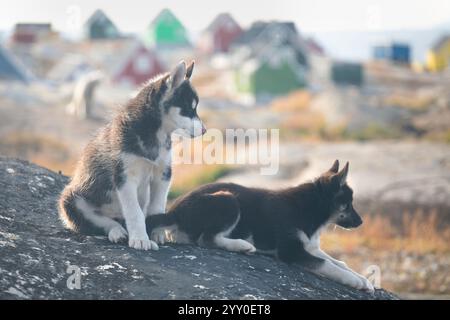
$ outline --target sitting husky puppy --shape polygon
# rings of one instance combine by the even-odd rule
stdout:
[[[146,229],[145,216],[165,212],[167,197],[171,176],[171,133],[176,130],[193,137],[203,135],[206,130],[197,114],[198,96],[189,81],[193,71],[193,62],[186,68],[185,62],[180,62],[172,72],[151,80],[140,91],[109,124],[107,124],[87,146],[77,166],[71,181],[63,191],[59,201],[59,216],[68,228],[82,233],[107,235],[110,241],[115,243],[128,237],[129,246],[138,249],[158,249],[156,242],[149,239]],[[160,241],[161,234],[155,234],[154,240]],[[121,224],[117,221],[125,221],[126,230]]]
[[[172,230],[175,242],[210,245],[232,251],[250,253],[257,251],[265,253],[271,252],[287,263],[299,263],[313,272],[349,286],[373,292],[374,288],[366,278],[350,269],[345,263],[332,258],[320,249],[320,233],[328,224],[335,224],[344,228],[355,228],[362,224],[362,220],[352,205],[352,189],[347,185],[346,180],[349,168],[348,162],[340,173],[337,159],[330,169],[312,182],[279,191],[251,188],[229,183],[215,183],[202,186],[176,201],[168,213],[150,216],[147,220],[148,233],[162,228]]]

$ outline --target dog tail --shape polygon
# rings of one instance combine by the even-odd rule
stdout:
[[[84,234],[89,235],[104,235],[105,233],[103,229],[95,225],[87,220],[84,216],[80,209],[76,206],[75,202],[76,196],[74,192],[66,187],[60,196],[58,203],[58,212],[60,220],[66,228],[75,232]]]
[[[150,234],[154,229],[171,227],[175,225],[176,225],[176,221],[175,214],[171,213],[160,213],[162,214],[157,214],[148,216],[146,219],[146,223],[147,233]]]

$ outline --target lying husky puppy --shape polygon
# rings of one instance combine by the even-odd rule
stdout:
[[[299,263],[313,272],[352,287],[373,292],[374,288],[366,278],[350,269],[345,263],[332,258],[320,249],[320,233],[328,224],[335,224],[344,228],[355,228],[362,224],[362,220],[352,205],[352,189],[347,185],[346,180],[349,168],[348,162],[340,173],[337,159],[330,169],[312,182],[279,191],[251,188],[229,183],[215,183],[202,186],[176,201],[167,214],[154,215],[147,218],[147,231],[151,232],[160,229],[171,229],[174,235],[174,241],[180,243],[194,243],[213,246],[232,251],[251,253],[257,251],[265,253],[271,252],[287,263]]]
[[[110,241],[115,243],[128,237],[129,246],[138,249],[158,249],[157,243],[149,239],[146,231],[145,216],[165,212],[166,202],[171,176],[171,133],[180,130],[191,137],[199,136],[206,132],[197,114],[197,106],[199,99],[189,80],[193,72],[194,62],[186,68],[185,62],[180,62],[172,72],[149,81],[110,123],[106,125],[86,147],[69,185],[64,189],[59,202],[59,216],[68,228],[82,233],[107,235]],[[157,241],[163,235],[154,233]],[[125,222],[126,230],[117,220]]]

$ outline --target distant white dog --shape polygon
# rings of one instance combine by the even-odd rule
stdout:
[[[94,71],[88,73],[80,78],[76,84],[71,102],[67,105],[66,110],[68,114],[73,115],[80,119],[84,119],[88,118],[91,114],[94,103],[94,93],[97,87],[103,79],[104,75],[98,71]]]

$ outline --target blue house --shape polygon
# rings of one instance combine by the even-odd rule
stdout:
[[[373,58],[376,60],[381,60],[390,61],[394,63],[403,64],[409,64],[411,61],[411,50],[409,45],[405,43],[395,42],[385,45],[377,45],[373,47]]]
[[[385,45],[378,45],[373,47],[373,56],[375,60],[389,60],[390,56],[390,47]]]
[[[411,60],[411,52],[410,47],[408,44],[400,43],[393,43],[391,47],[391,60],[394,62],[398,63],[409,64]]]

